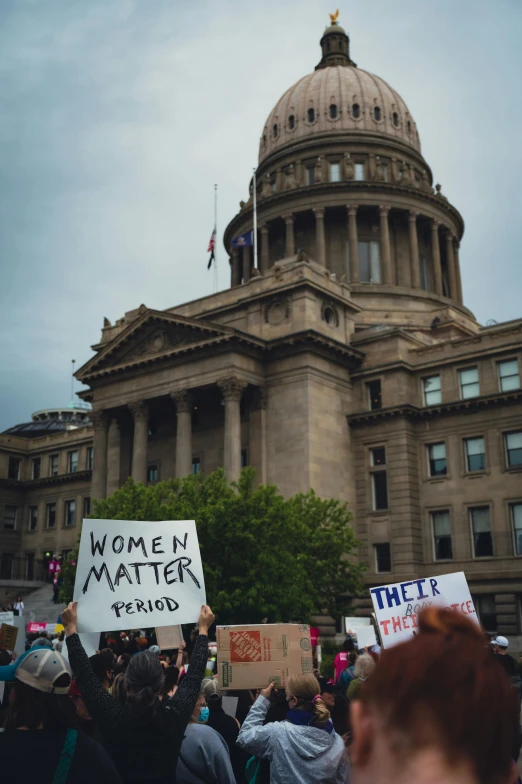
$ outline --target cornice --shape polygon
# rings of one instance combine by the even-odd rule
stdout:
[[[78,481],[90,481],[92,477],[92,469],[85,469],[85,470],[48,477],[41,477],[38,479],[22,481],[12,480],[0,478],[0,487],[18,490],[24,492],[37,488],[50,486]]]

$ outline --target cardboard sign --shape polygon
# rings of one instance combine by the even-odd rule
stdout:
[[[12,611],[8,611],[4,612],[0,612],[0,624],[3,623],[11,625],[13,624],[14,614]]]
[[[383,647],[390,647],[413,637],[417,626],[417,617],[421,610],[430,606],[445,607],[463,613],[479,624],[464,572],[450,574],[413,580],[370,589]]]
[[[15,626],[2,623],[0,627],[0,649],[11,651],[15,651],[16,642],[18,634],[18,630]]]
[[[357,641],[357,646],[359,650],[360,650],[366,647],[370,648],[377,644],[377,640],[374,628],[370,625],[368,625],[359,627],[356,631]]]
[[[278,687],[284,687],[291,673],[313,673],[312,649],[309,626],[294,624],[261,624],[259,625],[217,627],[218,665],[218,679],[221,689],[250,689],[265,688],[273,679]]]
[[[166,626],[197,621],[202,604],[206,603],[204,579],[195,521],[170,521],[154,522],[87,519],[83,521],[73,600],[78,601],[78,631],[95,632],[157,626]]]
[[[183,642],[183,638],[181,625],[172,625],[174,626],[157,627],[155,628],[157,643],[160,649],[161,650],[178,649]]]

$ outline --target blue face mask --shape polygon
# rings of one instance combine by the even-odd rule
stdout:
[[[203,723],[207,722],[209,717],[210,712],[208,707],[204,707],[200,708],[200,714],[197,720],[198,722]]]

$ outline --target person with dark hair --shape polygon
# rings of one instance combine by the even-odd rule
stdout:
[[[176,694],[179,675],[179,669],[175,666],[170,666],[164,669],[164,681],[161,699],[164,700],[168,699]]]
[[[519,705],[509,680],[486,646],[479,626],[462,614],[449,609],[430,607],[420,613],[415,636],[408,641],[386,649],[372,675],[360,690],[358,697],[351,705],[353,740],[350,750],[352,765],[352,784],[452,783],[467,784],[510,784],[518,779],[516,767],[511,758],[519,724]]]
[[[338,679],[338,685],[340,690],[345,693],[352,680],[355,680],[355,666],[358,656],[357,651],[353,650],[348,653],[346,662],[346,666],[342,671]]]
[[[330,716],[335,730],[340,736],[344,737],[348,733],[350,728],[349,715],[349,703],[345,696],[332,684],[321,678],[319,681],[321,698],[330,712]]]
[[[62,613],[70,662],[87,708],[97,725],[106,746],[125,782],[149,782],[156,784],[173,784],[176,780],[176,766],[183,737],[188,722],[194,711],[208,657],[208,629],[214,620],[213,612],[205,604],[201,609],[199,620],[199,636],[194,647],[190,667],[175,695],[162,703],[159,698],[164,682],[164,671],[157,655],[144,651],[132,657],[125,674],[127,698],[123,705],[105,690],[94,673],[77,633],[77,603],[70,603]]]
[[[124,673],[131,659],[130,654],[124,652],[119,655],[117,659],[117,668],[119,672]]]
[[[343,644],[343,650],[337,654],[334,660],[335,676],[335,681],[337,684],[342,671],[346,668],[348,655],[351,652],[356,651],[355,645],[353,639],[349,636],[347,636]]]
[[[33,648],[26,652],[12,665],[2,668],[0,679],[13,681],[9,696],[9,704],[4,723],[4,732],[0,732],[0,758],[2,762],[2,780],[25,784],[34,781],[35,772],[29,761],[38,760],[38,778],[41,784],[70,781],[76,784],[121,784],[121,778],[108,754],[100,744],[79,730],[74,706],[68,695],[72,680],[69,665],[58,652],[45,648]]]
[[[111,659],[101,652],[90,657],[89,660],[94,673],[100,682],[108,692],[110,689],[114,673],[114,669],[111,656]]]
[[[215,678],[205,678],[202,684],[202,689],[206,697],[209,712],[207,724],[221,735],[228,747],[232,766],[237,784],[245,783],[245,767],[248,761],[248,755],[236,745],[240,727],[238,720],[224,711],[222,703],[222,693]]]

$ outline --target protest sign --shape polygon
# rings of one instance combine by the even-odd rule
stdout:
[[[206,603],[204,579],[195,521],[168,521],[156,522],[87,519],[83,522],[73,599],[78,602],[78,631],[89,632],[170,625],[197,622],[202,604]]]
[[[422,578],[378,587],[370,589],[383,647],[389,647],[409,639],[413,636],[418,625],[417,618],[421,610],[429,606],[446,607],[464,614],[479,624],[464,572],[459,572],[435,577]]]
[[[183,638],[181,625],[172,625],[174,626],[157,627],[155,628],[157,644],[161,650],[178,649],[183,642]]]
[[[47,624],[44,622],[29,622],[27,625],[27,632],[30,634],[38,634],[47,631]]]
[[[356,629],[357,645],[358,649],[360,650],[366,647],[370,648],[377,644],[377,640],[374,627],[371,625],[366,625],[360,627]]]
[[[355,634],[357,629],[363,626],[370,626],[370,618],[366,617],[360,617],[356,616],[354,617],[345,617],[345,630],[347,634],[351,633]]]
[[[12,611],[8,611],[4,612],[0,612],[0,623],[3,623],[11,625],[13,624],[14,614]]]
[[[234,718],[236,717],[237,708],[238,702],[239,697],[226,696],[222,696],[222,706],[224,713]]]
[[[309,626],[294,624],[262,624],[254,625],[217,627],[218,665],[218,674],[219,684],[222,689],[250,689],[265,688],[272,679],[278,687],[284,687],[291,673],[313,673],[312,649]]]
[[[16,642],[18,634],[18,630],[15,626],[2,623],[0,627],[0,649],[11,651],[15,651]]]

